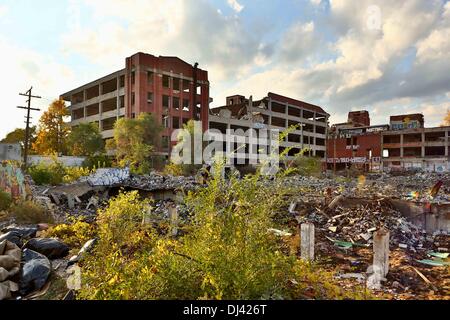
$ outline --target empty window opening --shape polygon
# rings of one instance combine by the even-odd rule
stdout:
[[[403,137],[403,143],[421,143],[422,140],[421,135],[422,134],[405,134]]]
[[[316,138],[315,141],[316,145],[321,146],[325,146],[325,139],[320,138]]]
[[[293,134],[289,134],[288,137],[288,141],[290,142],[297,143],[301,143],[301,136],[299,135]]]
[[[180,109],[180,98],[176,97],[172,97],[172,105],[173,109],[178,110]]]
[[[183,111],[190,111],[190,104],[188,99],[183,99]]]
[[[132,92],[131,97],[131,105],[133,105],[134,107],[135,103],[135,92]]]
[[[167,115],[162,115],[162,124],[164,128],[169,128],[169,116]]]
[[[102,113],[109,112],[107,111],[112,111],[117,109],[117,99],[115,98],[111,98],[113,99],[110,99],[103,101],[101,105],[102,105]]]
[[[187,93],[190,92],[190,82],[187,80],[184,79],[182,80],[183,92]]]
[[[173,90],[178,91],[180,91],[180,79],[178,78],[173,78]]]
[[[213,129],[219,130],[222,134],[226,134],[227,126],[227,124],[215,122],[210,122],[210,128]]]
[[[319,122],[324,122],[325,124],[326,120],[326,116],[325,115],[317,114],[316,114],[316,118],[315,120]]]
[[[120,108],[124,108],[125,106],[125,96],[120,96],[119,98]]]
[[[300,117],[301,117],[301,109],[294,107],[288,107],[288,112],[289,116]]]
[[[162,104],[164,108],[169,108],[170,106],[170,97],[165,95],[163,95],[163,104]]]
[[[108,81],[104,82],[101,84],[102,94],[105,94],[113,92],[117,90],[117,78],[115,78]]]
[[[99,114],[99,104],[97,103],[95,104],[93,104],[86,107],[86,115],[87,117],[92,116]]]
[[[147,74],[147,82],[148,84],[152,84],[153,82],[154,77],[154,73],[152,71],[148,71]]]
[[[79,119],[84,118],[84,108],[80,108],[80,109],[73,110],[72,113],[72,120],[76,120]]]
[[[150,105],[153,101],[153,94],[152,92],[148,92],[147,95],[147,101]]]
[[[286,106],[282,104],[276,102],[272,102],[271,107],[272,105],[272,112],[283,113],[287,112],[286,111]]]
[[[165,88],[170,88],[170,77],[166,75],[163,75],[163,79],[162,80],[164,89]]]
[[[86,91],[86,96],[87,100],[94,98],[99,96],[99,85],[96,85],[96,86],[89,88]]]
[[[445,132],[443,131],[441,132],[433,132],[425,133],[425,141],[428,142],[445,142]]]
[[[102,129],[103,131],[112,130],[114,127],[114,125],[117,120],[116,116],[111,118],[107,118],[109,119],[102,120]]]
[[[123,88],[125,85],[125,76],[123,75],[121,75],[119,79],[119,84],[120,88]]]
[[[303,118],[313,121],[314,119],[314,112],[312,112],[307,110],[303,110]]]
[[[286,120],[281,118],[276,117],[272,117],[271,121],[271,125],[274,126],[285,128],[286,126]]]
[[[180,127],[180,118],[178,117],[173,117],[172,120],[172,128],[175,129],[179,129]]]
[[[406,157],[421,157],[421,147],[407,147],[403,149],[403,156]]]
[[[135,84],[135,71],[132,71],[131,74],[131,84]]]
[[[325,134],[326,132],[326,128],[321,126],[316,126],[316,133],[321,134]]]
[[[82,91],[77,93],[72,96],[71,103],[74,104],[80,103],[84,101],[84,92]]]
[[[440,147],[441,146],[437,146],[435,147],[425,147],[425,156],[444,156],[445,154],[445,148],[444,146]]]
[[[400,135],[384,135],[383,138],[383,143],[386,144],[400,143]]]

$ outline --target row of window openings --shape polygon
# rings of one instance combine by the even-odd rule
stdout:
[[[162,115],[162,126],[165,128],[170,128],[170,122],[173,124],[172,125],[171,129],[180,129],[182,124],[185,125],[188,123],[189,119],[184,117],[180,123],[180,117],[172,117],[172,121],[171,122],[170,119],[170,117],[166,115]]]
[[[162,78],[162,84],[163,88],[171,88],[176,91],[181,91],[181,84],[183,88],[183,92],[187,92],[186,93],[190,91],[189,86],[190,88],[190,81],[183,79],[179,78],[171,77],[167,75],[163,75]],[[155,75],[153,71],[148,71],[147,74],[147,84],[153,84]],[[134,84],[136,80],[135,77],[135,72],[134,70],[131,74],[131,82]],[[200,94],[200,87],[197,87],[197,93]]]
[[[170,107],[170,102],[172,99],[172,108],[175,110],[179,110],[181,106],[180,104],[181,100],[182,100],[182,110],[185,111],[190,111],[190,106],[189,101],[188,99],[181,99],[177,97],[171,97],[163,95],[163,101],[162,105],[164,109],[165,108],[169,109]],[[154,96],[152,92],[148,92],[147,97],[147,103],[149,104],[153,103],[153,100]],[[135,93],[132,93],[131,100],[131,104],[135,106]]]

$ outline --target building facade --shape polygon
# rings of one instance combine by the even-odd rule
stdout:
[[[318,157],[324,159],[326,155],[326,140],[329,114],[324,111],[321,107],[301,101],[269,92],[263,99],[255,101],[251,98],[247,100],[243,95],[238,95],[227,97],[225,106],[212,109],[209,118],[209,125],[210,129],[216,129],[225,134],[227,130],[237,130],[241,129],[245,132],[249,129],[261,130],[266,129],[277,129],[281,132],[287,130],[289,126],[297,125],[297,129],[289,133],[286,141],[281,142],[280,147],[280,152],[282,152],[288,147],[292,147],[287,155],[287,159],[293,159],[295,155],[305,148],[310,150],[309,155]],[[248,158],[248,153],[249,146],[247,145],[245,155]],[[250,160],[247,158],[246,163]]]
[[[105,139],[112,138],[114,124],[120,117],[133,118],[144,112],[153,114],[154,118],[163,128],[161,136],[161,143],[156,149],[166,156],[170,151],[170,138],[173,130],[180,128],[191,119],[201,120],[205,131],[208,127],[209,104],[210,102],[208,72],[198,68],[197,63],[193,66],[176,57],[155,56],[143,53],[138,53],[125,59],[125,68],[106,76],[62,94],[61,98],[70,103],[71,121],[71,126],[74,127],[81,123],[96,123]]]
[[[444,127],[424,128],[424,122],[423,115],[419,114],[411,114],[409,115],[399,115],[390,117],[390,126],[391,130],[382,133],[383,165],[383,169],[387,171],[400,171],[409,170],[432,171],[442,172],[450,170],[450,159],[449,155],[450,141],[450,127]]]

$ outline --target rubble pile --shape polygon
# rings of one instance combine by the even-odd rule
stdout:
[[[199,185],[196,181],[194,177],[174,176],[166,176],[156,173],[152,173],[148,175],[135,175],[124,181],[122,185],[126,187],[132,188],[140,190],[152,191],[159,190],[175,190],[182,189],[186,191],[196,189]]]
[[[423,250],[432,246],[432,242],[427,241],[427,237],[426,232],[410,222],[385,201],[376,201],[369,205],[361,205],[348,208],[344,208],[339,206],[326,216],[323,214],[323,210],[315,210],[306,217],[299,217],[300,222],[305,221],[313,221],[329,238],[337,238],[342,241],[366,245],[372,244],[372,235],[374,231],[383,228],[389,229],[391,233],[390,244],[396,246],[416,252],[418,250]]]

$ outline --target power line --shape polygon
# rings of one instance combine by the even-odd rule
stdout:
[[[26,122],[25,138],[24,147],[24,168],[27,168],[28,154],[29,143],[30,127],[30,118],[31,118],[30,114],[31,110],[36,111],[40,111],[40,109],[35,108],[31,108],[31,99],[34,98],[41,99],[41,97],[39,96],[32,95],[32,91],[33,87],[32,87],[25,93],[19,93],[19,95],[23,96],[28,97],[27,103],[27,107],[19,106],[16,108],[28,110],[27,111]]]

